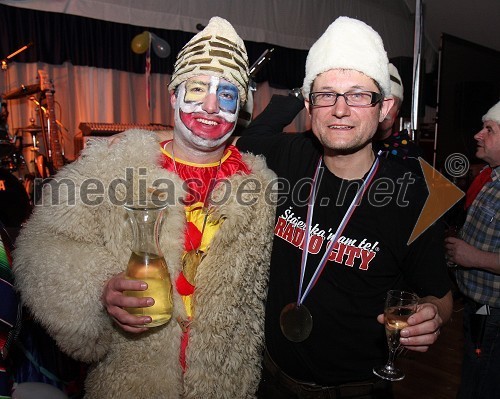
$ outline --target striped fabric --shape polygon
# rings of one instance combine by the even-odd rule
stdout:
[[[2,238],[0,241],[0,298],[2,298],[2,302],[0,308],[0,336],[12,329],[15,324],[17,316],[17,298],[13,286],[13,277],[11,269],[11,261],[10,252]]]
[[[18,318],[18,310],[20,309],[19,300],[15,292],[13,285],[13,276],[11,268],[12,263],[12,259],[10,255],[10,241],[0,222],[0,300],[1,298],[0,310],[0,399],[10,398],[13,381],[10,371],[7,366],[7,359],[10,347],[15,338],[20,326],[20,318]]]

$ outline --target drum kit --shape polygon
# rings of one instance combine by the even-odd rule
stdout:
[[[47,149],[46,131],[40,103],[34,95],[42,93],[39,83],[20,87],[0,95],[1,104],[0,121],[0,220],[6,226],[15,228],[20,227],[30,214],[34,202],[35,181],[48,177],[48,170],[46,166],[46,157],[43,152]],[[35,104],[35,109],[40,112],[40,125],[36,125],[34,117],[30,119],[30,124],[13,130],[14,134],[10,134],[7,121],[8,117],[7,101],[28,99]],[[39,145],[43,143],[43,151]]]

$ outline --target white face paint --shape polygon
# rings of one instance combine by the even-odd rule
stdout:
[[[228,140],[235,128],[239,110],[239,93],[237,87],[223,79],[205,75],[200,75],[189,79],[178,86],[175,104],[175,138],[182,141],[186,147],[193,147],[198,150],[208,150],[220,147]]]

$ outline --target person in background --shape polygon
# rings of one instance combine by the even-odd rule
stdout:
[[[500,216],[500,101],[482,117],[483,127],[474,137],[477,142],[476,157],[484,161],[488,164],[471,185],[466,196],[467,215],[458,237],[449,237],[444,240],[448,258],[458,266],[455,273],[458,288],[466,299],[463,318],[465,343],[461,382],[458,399],[486,399],[500,397],[500,381],[497,376],[500,368]]]
[[[442,225],[435,223],[409,244],[409,239],[427,196],[424,180],[389,158],[377,157],[371,144],[379,123],[383,121],[395,101],[391,98],[387,55],[380,37],[371,27],[358,20],[341,16],[331,24],[309,51],[302,90],[306,108],[311,119],[312,131],[301,134],[246,134],[236,139],[239,150],[265,155],[269,167],[276,172],[281,182],[275,223],[268,296],[266,304],[266,349],[258,398],[392,398],[390,382],[373,377],[373,368],[385,364],[388,350],[383,323],[384,302],[388,290],[406,288],[420,296],[417,312],[409,317],[407,326],[402,329],[400,343],[409,350],[425,351],[437,340],[441,326],[449,319],[452,309],[452,299],[442,243]],[[389,186],[392,192],[379,196]]]
[[[390,62],[389,66],[391,93],[391,97],[395,100],[388,113],[382,122],[380,122],[373,143],[375,151],[381,151],[383,157],[394,156],[395,161],[405,162],[405,165],[418,174],[422,173],[418,158],[422,156],[423,154],[420,148],[415,142],[411,140],[409,133],[406,129],[401,131],[397,130],[396,122],[398,119],[404,98],[404,89],[401,77],[396,67]]]
[[[227,20],[214,16],[204,30],[194,36],[179,52],[169,87],[175,115],[173,140],[159,142],[154,133],[134,130],[112,141],[92,142],[78,160],[62,169],[44,190],[43,200],[20,233],[14,255],[14,270],[23,301],[65,352],[78,359],[91,364],[85,384],[86,399],[254,398],[259,383],[264,334],[264,312],[275,207],[269,194],[274,176],[261,157],[241,153],[227,142],[236,124],[239,108],[245,103],[248,83],[248,60],[244,43]],[[124,272],[130,255],[131,232],[123,205],[155,194],[163,192],[168,209],[159,244],[164,255],[173,284],[173,313],[169,323],[149,329],[150,316],[134,316],[125,309],[151,306],[155,299],[125,296],[123,291],[141,291],[147,287],[145,282],[125,279]],[[188,253],[204,254],[199,264],[185,261]],[[62,188],[62,184],[75,185],[77,192]],[[93,193],[87,198],[82,197],[86,186]]]
[[[260,135],[265,136],[283,132],[285,127],[289,125],[294,119],[304,108],[304,99],[302,95],[301,90],[296,88],[289,91],[288,95],[282,95],[274,94],[265,108],[242,130],[238,136],[254,135]]]

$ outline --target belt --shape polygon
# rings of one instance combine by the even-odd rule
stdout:
[[[390,389],[390,383],[380,379],[376,379],[333,386],[323,386],[312,383],[304,382],[292,378],[281,370],[272,359],[266,350],[264,356],[263,363],[264,367],[273,378],[278,385],[282,386],[296,395],[301,399],[333,399],[348,398],[362,396],[368,396],[372,394]]]
[[[496,307],[491,307],[493,306],[486,305],[489,309],[489,315],[500,315],[500,308]],[[484,304],[478,303],[471,299],[468,299],[468,300],[472,305],[475,309],[476,311],[483,306],[484,306]]]

